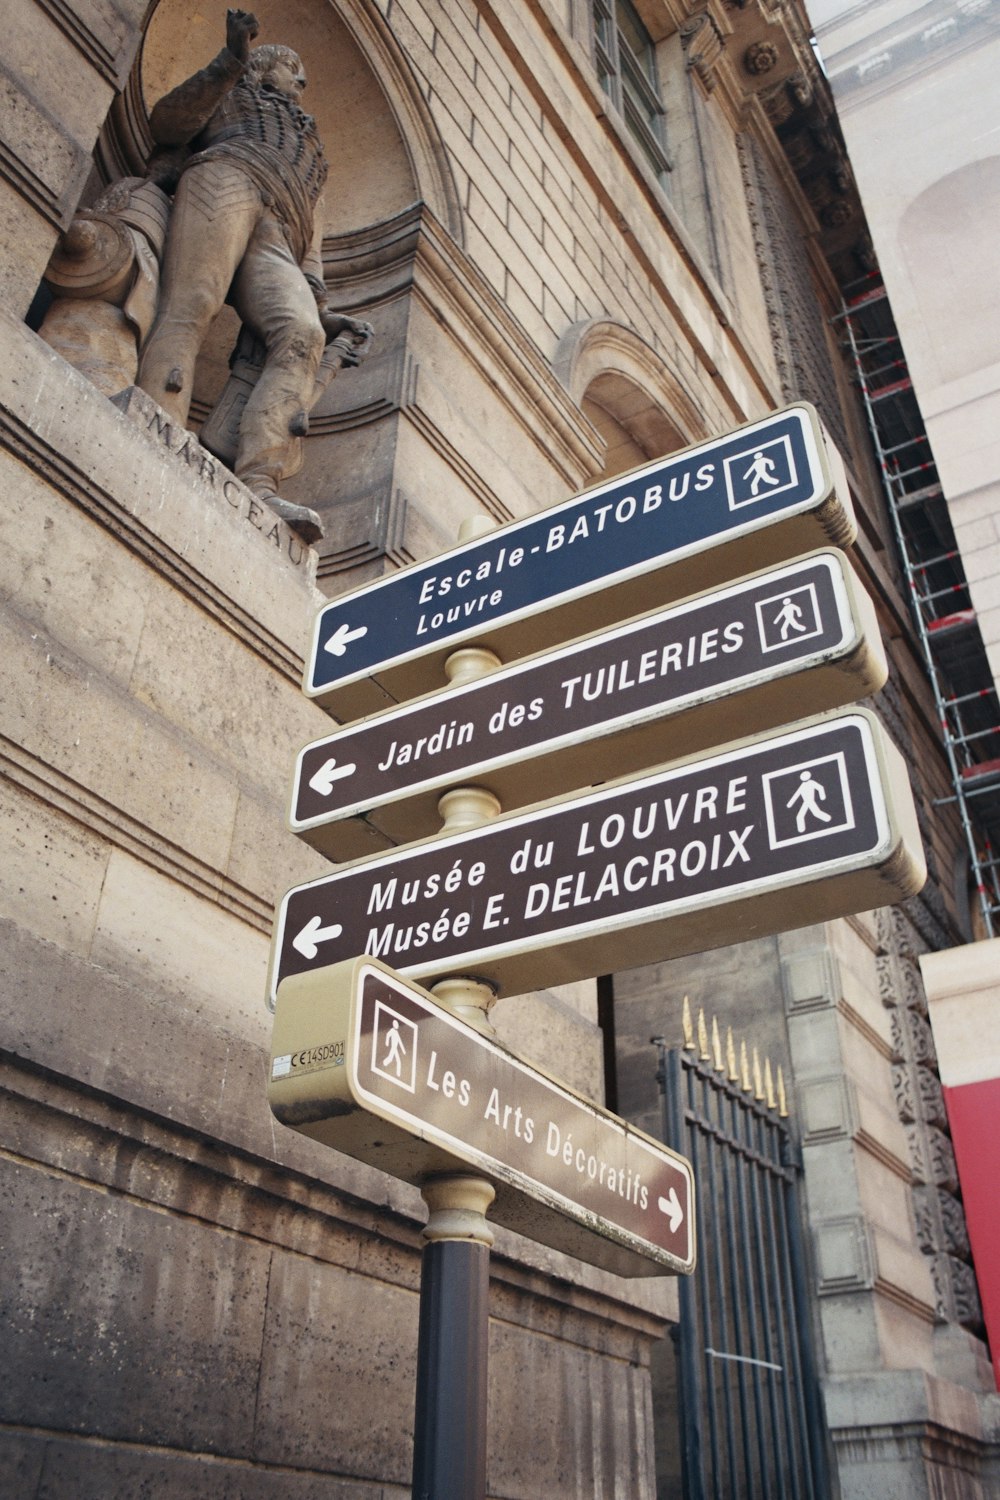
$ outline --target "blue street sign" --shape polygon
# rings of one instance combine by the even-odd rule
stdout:
[[[692,592],[827,543],[846,545],[856,534],[841,465],[812,408],[803,403],[652,464],[327,604],[318,614],[304,686],[306,692],[339,717],[346,719],[443,684],[442,658],[464,644],[487,644],[511,659]]]

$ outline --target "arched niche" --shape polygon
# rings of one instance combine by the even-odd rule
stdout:
[[[898,233],[899,246],[924,323],[934,361],[936,380],[945,383],[996,364],[1000,358],[1000,308],[996,286],[996,214],[987,207],[1000,201],[1000,156],[995,155],[968,163],[938,180],[910,203],[900,218]]]
[[[256,44],[281,43],[301,53],[309,80],[303,103],[316,117],[331,165],[325,199],[325,232],[334,237],[395,216],[418,200],[423,202],[456,239],[462,240],[461,213],[448,159],[410,66],[376,11],[364,0],[263,0],[253,8],[262,26]],[[102,137],[98,158],[104,180],[142,171],[152,145],[148,127],[148,112],[159,97],[210,60],[224,43],[225,9],[207,0],[161,0],[151,7],[137,64]]]
[[[292,47],[303,59],[308,82],[302,104],[315,116],[330,164],[321,205],[324,240],[328,247],[345,242],[353,246],[359,234],[373,225],[392,225],[419,200],[436,210],[450,230],[459,227],[446,159],[436,144],[408,67],[367,5],[316,0],[264,0],[253,7],[261,28],[255,44],[278,43]],[[139,56],[122,103],[105,131],[103,178],[142,171],[152,145],[147,119],[154,103],[173,87],[207,64],[225,42],[225,11],[213,0],[159,0],[149,15]],[[239,331],[235,314],[228,307],[220,314],[203,347],[197,367],[191,417],[196,427],[213,407],[227,380],[229,357]],[[339,306],[355,301],[331,287],[332,300]]]
[[[330,169],[322,202],[324,273],[332,305],[374,323],[374,350],[362,366],[334,380],[311,415],[303,470],[283,486],[283,496],[323,512],[327,529],[320,572],[366,563],[381,566],[396,526],[394,473],[396,433],[411,349],[410,310],[417,248],[429,232],[440,237],[449,250],[463,243],[463,223],[449,159],[410,64],[378,9],[366,0],[254,0],[260,29],[255,45],[280,42],[301,55],[308,80],[302,103],[316,117]],[[153,144],[148,124],[152,106],[168,90],[207,64],[225,42],[225,8],[212,0],[159,0],[149,6],[136,63],[102,131],[84,203],[92,202],[107,184],[123,177],[144,175]],[[234,312],[224,307],[203,345],[195,374],[190,426],[198,431],[224,390],[239,327]]]
[[[559,343],[554,362],[555,373],[604,440],[604,465],[594,479],[608,478],[673,451],[708,435],[700,413],[662,357],[631,330],[610,320],[591,320],[574,325]]]

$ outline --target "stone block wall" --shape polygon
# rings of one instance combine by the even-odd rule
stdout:
[[[8,1267],[0,1296],[5,1355],[0,1384],[0,1485],[9,1495],[248,1494],[328,1494],[372,1498],[408,1490],[422,1206],[418,1193],[278,1127],[265,1105],[269,1020],[263,1000],[272,904],[287,885],[321,871],[326,863],[281,828],[294,751],[330,723],[300,692],[301,654],[317,602],[314,555],[146,399],[133,393],[126,413],[101,397],[23,327],[5,321],[3,592],[8,667],[2,730],[5,848],[0,1036],[5,1120],[0,1235]],[[530,1497],[542,1474],[553,1495],[582,1496],[601,1483],[650,1497],[648,1358],[671,1303],[661,1284],[637,1288],[502,1234],[493,1258],[492,1493]],[[552,1000],[498,1015],[505,1032],[595,1093],[601,1083],[584,994]]]

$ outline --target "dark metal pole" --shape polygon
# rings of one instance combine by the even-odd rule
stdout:
[[[493,1238],[484,1214],[496,1194],[487,1180],[470,1176],[443,1176],[429,1180],[421,1190],[431,1212],[423,1233],[427,1242],[422,1261],[414,1433],[412,1500],[485,1500],[486,1462],[489,1256]]]

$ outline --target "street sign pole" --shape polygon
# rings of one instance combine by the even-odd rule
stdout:
[[[422,1259],[415,1409],[412,1500],[485,1500],[486,1473],[489,1254],[494,1239],[484,1215],[494,1196],[494,1189],[483,1177],[450,1175],[429,1179],[421,1190],[431,1214],[423,1233],[426,1242]]]
[[[290,826],[335,859],[370,855],[287,893],[277,912],[268,997],[276,1009],[269,1092],[273,1113],[292,1128],[419,1186],[429,1210],[422,1261],[412,1500],[485,1500],[490,1228],[485,1218],[619,1275],[688,1274],[697,1256],[692,1164],[518,1057],[497,1041],[487,1016],[494,998],[683,954],[899,900],[920,888],[925,870],[903,761],[866,710],[786,722],[872,691],[884,674],[872,613],[834,553],[801,553],[854,539],[844,468],[811,407],[800,404],[647,466],[327,604],[317,618],[303,690],[342,722],[376,715],[305,747],[297,767]],[[742,739],[720,746],[732,692],[741,691]],[[437,695],[443,672],[454,692]],[[435,838],[434,809],[447,819]]]

